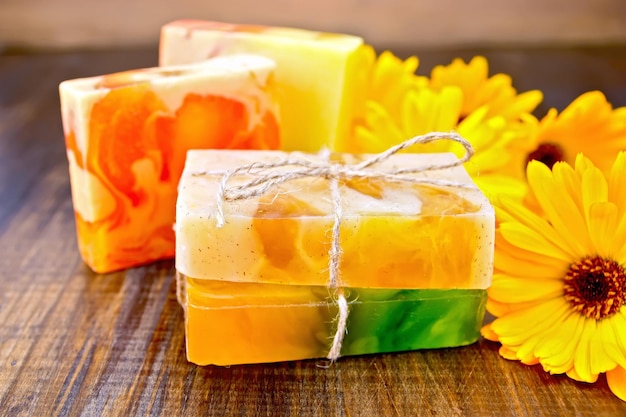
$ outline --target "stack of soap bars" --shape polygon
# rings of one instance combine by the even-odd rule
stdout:
[[[293,158],[297,163],[273,168],[281,178],[310,164],[336,167],[357,165],[370,156],[332,153],[344,147],[366,76],[361,69],[367,57],[361,37],[293,29],[184,20],[165,25],[161,31],[159,67],[66,81],[59,88],[79,246],[84,261],[97,273],[106,273],[176,256],[179,299],[184,308],[188,359],[196,364],[243,364],[457,346],[473,343],[479,335],[493,263],[494,211],[452,154],[396,154],[374,166],[384,175],[345,177],[307,175],[274,184],[260,165]],[[422,167],[415,181],[394,180],[384,174]],[[246,172],[229,177],[224,173],[254,163]],[[457,165],[446,169],[429,170],[432,165]]]
[[[220,187],[245,187],[246,182],[286,174],[302,168],[290,165],[261,173],[247,169],[223,182],[226,172],[250,164],[254,167],[295,159],[319,164],[321,155],[267,151],[197,151],[189,152],[179,191],[176,228],[176,267],[179,274],[180,299],[185,309],[188,359],[193,363],[226,365],[327,357],[337,329],[338,308],[333,288],[329,288],[329,260],[336,210],[327,179],[315,176],[296,178],[235,199],[219,198]],[[461,166],[416,174],[427,182],[390,182],[380,178],[338,180],[339,199],[341,206],[340,233],[336,242],[342,251],[338,268],[341,288],[348,301],[347,327],[341,346],[341,355],[350,355],[466,345],[477,340],[493,263],[494,211]],[[452,154],[402,154],[393,156],[376,167],[384,172],[452,163],[456,159]],[[364,155],[330,154],[331,163],[353,165],[363,161]],[[441,180],[456,183],[458,187],[431,185]]]

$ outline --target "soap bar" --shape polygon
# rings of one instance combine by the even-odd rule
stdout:
[[[190,362],[200,365],[225,365],[272,362],[326,357],[336,330],[337,308],[326,287],[227,282],[192,278],[181,276],[186,328],[187,357]],[[348,325],[341,349],[341,356],[461,346],[476,342],[484,315],[486,300],[486,290],[428,289],[424,290],[362,289],[345,289],[349,307]]]
[[[180,20],[164,25],[161,32],[159,61],[161,65],[172,65],[194,63],[214,56],[238,53],[253,53],[269,57],[277,63],[276,78],[280,98],[283,139],[282,149],[290,150],[316,151],[324,147],[333,148],[336,140],[348,134],[353,111],[353,103],[360,90],[358,83],[363,74],[363,60],[367,59],[363,49],[363,40],[359,37],[341,34],[316,32],[301,29],[233,24],[196,20]]]
[[[275,149],[280,146],[279,122],[273,79],[275,64],[266,57],[241,55],[218,58],[194,65],[150,68],[66,81],[60,84],[60,97],[79,247],[84,260],[95,272],[104,273],[174,256],[175,240],[173,229],[177,184],[184,165],[186,151],[191,148]]]
[[[199,279],[275,284],[326,286],[329,280],[329,256],[335,212],[328,180],[320,177],[303,177],[275,185],[258,196],[223,202],[224,225],[217,223],[217,195],[224,172],[243,165],[279,162],[288,158],[311,163],[334,163],[344,166],[353,166],[372,155],[290,153],[277,151],[190,150],[180,184],[176,218],[176,268],[183,275]],[[379,178],[339,180],[339,191],[342,210],[338,243],[342,254],[339,265],[341,286],[354,288],[439,289],[486,289],[491,281],[495,222],[493,208],[485,197],[475,186],[462,166],[452,168],[426,171],[413,175],[418,179],[433,182],[449,181],[458,186],[451,187],[405,181],[392,182]],[[454,163],[458,159],[452,154],[404,154],[394,155],[371,169],[386,171]],[[233,187],[259,177],[259,172],[232,176],[227,185]],[[301,168],[291,165],[272,169],[279,176]]]

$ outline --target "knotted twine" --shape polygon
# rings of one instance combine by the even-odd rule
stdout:
[[[255,162],[224,171],[208,171],[192,173],[193,176],[214,175],[222,175],[218,188],[216,203],[216,227],[221,228],[225,223],[224,202],[249,199],[263,195],[273,187],[280,184],[304,177],[326,178],[329,182],[333,211],[332,239],[329,254],[329,276],[327,287],[333,291],[339,312],[336,318],[337,328],[327,357],[332,363],[339,358],[344,336],[347,332],[348,304],[341,284],[340,273],[340,262],[342,251],[339,243],[342,214],[342,207],[339,182],[354,179],[376,179],[391,182],[400,182],[419,183],[440,186],[463,188],[474,188],[473,186],[457,182],[434,178],[415,177],[411,175],[428,171],[441,170],[461,165],[468,161],[474,153],[472,146],[466,139],[454,132],[433,132],[414,137],[390,148],[360,163],[352,165],[330,162],[327,157],[322,161],[312,161],[290,154],[284,159],[274,162]],[[466,151],[463,157],[450,163],[435,164],[417,168],[404,168],[388,171],[372,169],[378,164],[388,159],[393,155],[416,144],[423,144],[444,139],[456,142],[462,145]],[[239,185],[228,185],[229,180],[236,175],[243,175],[256,177]],[[287,172],[284,167],[295,167]]]

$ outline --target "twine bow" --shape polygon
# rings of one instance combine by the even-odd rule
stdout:
[[[193,173],[194,176],[207,175],[222,175],[217,192],[216,225],[219,229],[225,224],[224,205],[225,201],[234,201],[253,198],[263,195],[276,185],[304,177],[326,178],[329,182],[333,209],[332,243],[329,252],[329,278],[327,287],[333,290],[339,313],[336,319],[337,328],[327,357],[332,363],[339,358],[344,336],[347,330],[348,304],[342,288],[339,274],[342,251],[339,242],[342,213],[341,195],[339,189],[339,182],[354,179],[379,179],[391,182],[405,182],[464,188],[474,188],[465,184],[441,179],[418,177],[411,175],[428,171],[445,169],[461,165],[470,159],[474,152],[470,143],[457,133],[433,132],[428,134],[417,136],[390,148],[360,163],[354,165],[335,163],[328,161],[311,161],[292,155],[275,162],[256,162],[225,171],[208,171]],[[388,171],[375,169],[375,166],[401,151],[417,144],[423,144],[444,139],[459,143],[465,148],[465,156],[448,164],[436,164],[414,168],[405,168]],[[228,186],[229,180],[238,174],[254,177],[243,184]],[[285,167],[294,167],[290,170],[284,170]]]

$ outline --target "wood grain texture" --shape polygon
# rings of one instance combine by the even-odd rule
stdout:
[[[93,274],[81,263],[77,249],[57,91],[61,80],[156,64],[156,49],[106,52],[0,56],[0,416],[197,416],[510,416],[626,416],[626,405],[611,394],[604,379],[593,385],[577,383],[566,378],[546,375],[542,369],[500,359],[496,344],[484,341],[462,348],[344,358],[328,369],[319,368],[316,361],[228,367],[197,367],[186,362],[182,311],[176,301],[171,260],[104,276]],[[421,51],[421,74],[437,63],[446,63],[456,56],[487,55],[493,70],[509,72],[520,89],[541,88],[546,92],[545,102],[561,108],[583,91],[601,88],[615,105],[626,105],[626,46],[594,49],[477,50]]]

